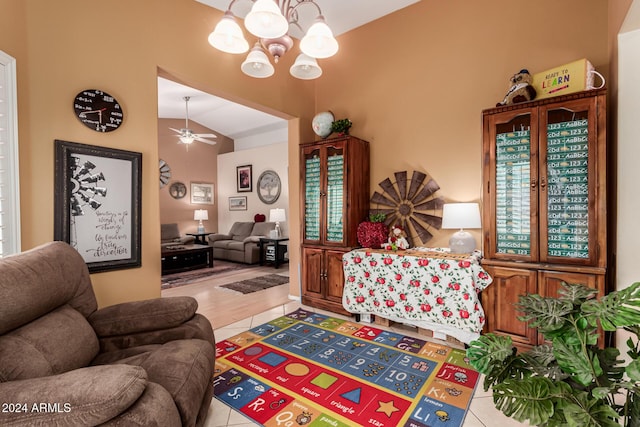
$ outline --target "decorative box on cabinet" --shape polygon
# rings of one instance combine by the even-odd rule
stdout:
[[[597,289],[600,297],[606,293],[607,242],[606,217],[607,204],[606,193],[606,90],[595,90],[483,111],[483,213],[485,257],[482,264],[495,281],[483,294],[483,305],[487,313],[486,331],[509,335],[519,347],[525,348],[542,343],[536,331],[517,319],[518,313],[513,305],[521,294],[533,293],[554,297],[562,282],[583,284]]]
[[[369,147],[367,142],[351,136],[335,138],[301,145],[301,183],[302,269],[302,302],[307,305],[339,313],[347,314],[342,305],[342,292],[344,281],[342,266],[342,254],[357,247],[357,225],[368,217],[369,207]]]

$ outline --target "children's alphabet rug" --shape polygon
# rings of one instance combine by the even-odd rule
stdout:
[[[383,330],[367,325],[317,314],[300,309],[289,314],[218,343],[215,371],[215,394],[217,398],[254,421],[266,426],[329,426],[338,427],[365,426],[458,427],[462,425],[480,375],[465,362],[465,351]]]

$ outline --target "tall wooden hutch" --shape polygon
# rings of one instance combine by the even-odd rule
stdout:
[[[348,314],[341,304],[344,284],[342,255],[358,246],[356,233],[358,224],[368,217],[369,209],[369,142],[347,135],[342,137],[302,144],[300,154],[301,179],[302,275],[302,304],[339,313]]]
[[[524,349],[540,344],[542,338],[524,322],[517,320],[518,313],[514,307],[519,295],[533,293],[554,297],[562,282],[583,284],[597,289],[600,297],[607,292],[606,171],[607,158],[606,133],[606,93],[605,89],[589,91],[510,106],[494,108],[483,111],[483,235],[485,256],[482,265],[493,278],[493,284],[483,291],[483,306],[486,312],[486,331],[511,336],[515,345]]]

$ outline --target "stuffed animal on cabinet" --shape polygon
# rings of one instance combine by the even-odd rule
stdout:
[[[504,98],[502,102],[495,104],[498,106],[510,105],[530,101],[536,98],[536,91],[532,84],[532,77],[526,68],[519,71],[519,72],[512,76],[510,80],[511,86]]]

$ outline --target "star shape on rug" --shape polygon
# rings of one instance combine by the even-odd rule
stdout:
[[[394,406],[393,401],[394,400],[387,402],[378,401],[379,407],[376,411],[377,412],[381,412],[385,413],[390,419],[394,412],[400,411],[400,409]]]

